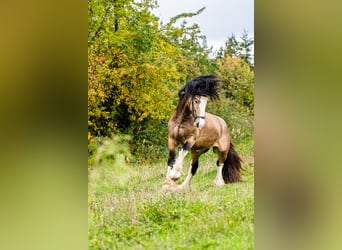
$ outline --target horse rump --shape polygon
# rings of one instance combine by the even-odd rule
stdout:
[[[235,182],[239,182],[243,180],[242,179],[240,175],[241,170],[245,170],[242,167],[242,160],[241,158],[236,151],[233,144],[231,142],[228,154],[223,166],[222,173],[224,181],[226,184]]]

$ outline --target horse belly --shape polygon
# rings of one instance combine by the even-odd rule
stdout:
[[[217,138],[215,137],[198,137],[193,147],[195,149],[193,150],[204,149],[208,149],[212,147],[217,146]]]
[[[197,148],[209,148],[217,146],[219,138],[219,133],[216,129],[212,128],[208,128],[210,129],[202,129],[198,135],[194,146]]]

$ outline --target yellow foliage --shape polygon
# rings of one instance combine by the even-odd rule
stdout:
[[[177,92],[190,77],[211,72],[203,72],[194,58],[187,56],[180,46],[170,40],[160,28],[157,20],[147,11],[140,12],[127,6],[128,9],[113,9],[114,13],[120,10],[120,16],[128,16],[132,18],[123,18],[118,21],[119,27],[115,33],[112,29],[114,23],[109,15],[104,23],[101,32],[97,33],[99,37],[88,45],[88,124],[91,135],[109,136],[117,131],[120,126],[125,129],[125,123],[134,126],[145,119],[168,120],[175,107],[174,104],[177,97]],[[169,27],[170,33],[181,38],[184,34],[184,29]],[[90,24],[95,25],[92,21],[92,15],[102,20],[105,13],[95,12],[99,9],[93,9],[89,20]],[[97,26],[89,29],[95,35]],[[105,1],[100,3],[106,6],[111,4]]]
[[[227,54],[225,57],[217,62],[219,74],[221,78],[227,81],[224,91],[231,94],[233,96],[233,100],[242,108],[247,108],[249,112],[254,113],[254,71],[250,67],[245,61],[238,57],[234,58]]]
[[[151,101],[151,96],[150,95],[146,95],[145,94],[144,99],[146,102]]]

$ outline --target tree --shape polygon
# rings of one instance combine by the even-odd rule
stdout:
[[[211,53],[212,49],[207,46],[206,38],[203,34],[202,36],[199,26],[195,24],[188,26],[186,19],[198,15],[204,11],[206,7],[204,7],[193,13],[182,13],[170,19],[169,23],[168,23],[162,27],[163,33],[168,40],[176,47],[180,48],[182,55],[183,62],[178,69],[181,73],[185,76],[184,81],[198,76],[198,75],[206,73],[211,73],[216,70],[216,66],[215,62],[209,58],[209,54]],[[184,19],[179,28],[173,25],[181,19]]]
[[[254,39],[248,36],[248,34],[246,30],[245,29],[241,37],[241,41],[239,44],[240,57],[248,64],[252,67],[254,67],[254,65],[252,57],[253,57],[252,52],[252,47],[254,44]]]
[[[224,58],[217,61],[218,65],[218,73],[222,79],[224,79],[223,91],[226,98],[230,98],[236,105],[238,109],[242,112],[254,115],[254,72],[246,62],[240,57],[234,58],[227,54]]]
[[[158,19],[149,12],[153,6],[154,1],[146,1],[142,3],[137,3],[127,1],[97,1],[97,5],[92,5],[90,20],[92,24],[89,34],[88,52],[89,56],[88,75],[88,108],[89,112],[88,121],[90,133],[95,136],[108,136],[113,133],[123,131],[132,126],[137,126],[135,120],[140,122],[146,119],[165,119],[171,114],[173,97],[179,87],[181,77],[177,70],[177,63],[181,57],[180,49],[168,42],[159,31]],[[101,14],[105,14],[101,19],[97,16]]]
[[[216,56],[216,59],[222,59],[227,55],[228,55],[233,58],[241,57],[249,66],[253,68],[254,66],[253,60],[254,60],[252,51],[253,51],[254,42],[253,38],[248,36],[248,34],[246,30],[244,30],[241,37],[240,36],[240,41],[236,39],[235,35],[233,34],[229,36],[225,43],[225,46],[220,48]]]
[[[224,56],[229,55],[227,56],[234,57],[238,57],[240,54],[240,49],[238,41],[236,39],[234,34],[232,34],[227,40],[225,44],[224,52]]]

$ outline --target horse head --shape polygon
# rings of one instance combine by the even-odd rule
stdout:
[[[185,86],[178,92],[179,98],[179,107],[185,98],[193,118],[195,126],[200,129],[204,127],[205,123],[205,110],[208,98],[209,97],[212,99],[219,99],[218,92],[218,88],[219,80],[216,75],[202,75],[191,80],[187,82]]]

